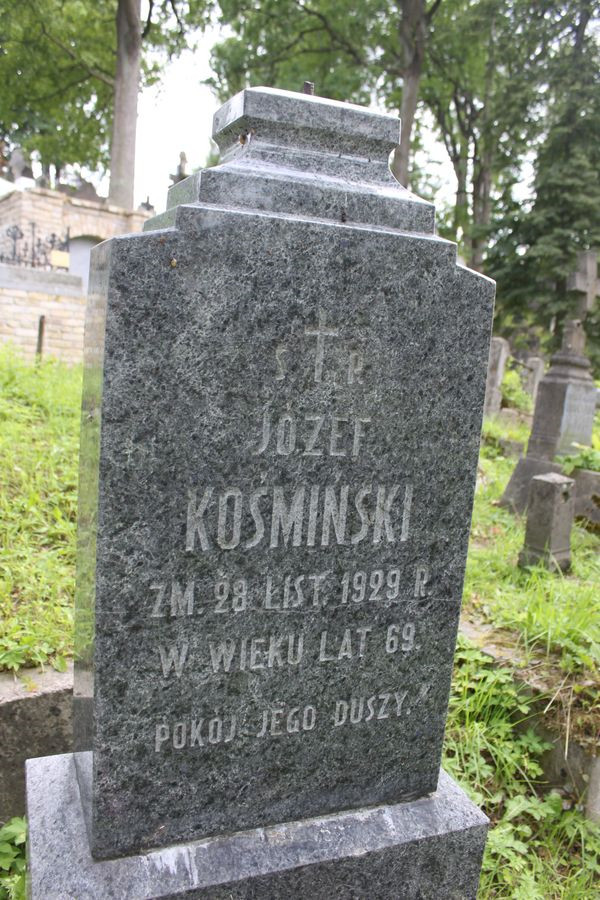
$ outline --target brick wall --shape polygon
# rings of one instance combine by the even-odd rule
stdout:
[[[39,188],[32,188],[22,191],[16,190],[0,198],[0,232],[10,225],[19,225],[28,239],[30,231],[29,222],[35,222],[38,236],[46,238],[53,233],[62,238],[69,228],[71,237],[89,236],[104,240],[117,235],[140,232],[150,212],[130,211],[110,205],[103,201],[87,201],[52,190]]]
[[[35,355],[40,317],[45,316],[43,355],[50,355],[68,362],[79,362],[82,358],[85,309],[86,298],[80,277],[62,272],[0,264],[0,343],[11,341],[31,360]],[[30,223],[35,222],[37,236],[47,240],[52,233],[63,239],[68,229],[71,238],[88,237],[103,240],[122,234],[140,232],[150,212],[130,211],[109,205],[104,201],[87,201],[49,189],[31,188],[26,190],[16,190],[0,198],[0,236],[10,226],[19,225],[24,235],[24,240],[30,241]]]
[[[11,342],[22,351],[26,358],[33,360],[36,351],[40,315],[45,317],[44,330],[43,355],[55,357],[69,363],[79,362],[82,358],[86,298],[82,290],[81,279],[67,274],[0,265],[0,343]]]

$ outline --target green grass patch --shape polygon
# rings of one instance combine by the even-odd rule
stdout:
[[[496,505],[514,468],[515,461],[502,458],[486,458],[485,449],[481,456],[464,591],[465,606],[473,609],[494,625],[512,630],[522,650],[558,660],[560,667],[567,672],[597,671],[600,660],[600,538],[575,524],[572,533],[572,571],[567,575],[551,572],[540,566],[523,570],[517,567],[518,555],[524,544],[525,520]]]
[[[26,365],[11,349],[2,348],[0,355],[0,669],[16,671],[22,667],[50,663],[60,670],[65,668],[65,658],[72,653],[74,574],[79,426],[81,395],[81,367],[70,368],[48,359],[37,366]]]
[[[593,447],[589,447],[582,445],[575,445],[578,449],[578,452],[566,455],[561,458],[561,463],[565,474],[569,475],[576,469],[583,469],[596,472],[600,472],[600,450]]]
[[[519,373],[516,369],[506,368],[501,385],[502,402],[503,406],[512,408],[524,412],[530,413],[533,409],[533,403],[531,395],[524,390]]]
[[[532,712],[531,700],[515,686],[514,674],[510,669],[495,667],[489,658],[459,636],[446,734],[444,766],[492,820],[485,852],[479,897],[483,900],[589,900],[600,897],[600,833],[575,808],[563,809],[563,797],[555,793],[542,795],[540,756],[547,747],[527,724]]]

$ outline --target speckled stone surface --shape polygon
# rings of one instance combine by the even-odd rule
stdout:
[[[299,94],[252,89],[217,113],[215,130],[225,164],[175,187],[172,226],[110,241],[95,249],[86,340],[80,519],[75,706],[78,751],[94,750],[89,815],[93,853],[98,858],[373,805],[392,804],[426,795],[436,789],[461,595],[479,443],[493,300],[492,282],[456,264],[456,247],[433,234],[433,208],[394,183],[386,164],[399,132],[397,119]]]
[[[168,847],[155,851],[109,861],[96,861],[91,857],[71,754],[28,761],[29,886],[32,897],[47,900],[149,900],[153,898],[210,898],[214,900],[285,900],[310,897],[343,900],[475,900],[488,821],[444,772],[440,773],[439,788],[434,796],[398,805],[370,808]]]

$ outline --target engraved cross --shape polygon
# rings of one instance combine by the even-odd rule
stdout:
[[[326,326],[326,321],[324,312],[319,309],[319,321],[317,327],[310,329],[305,329],[305,336],[312,336],[317,338],[315,361],[314,382],[322,382],[322,379],[326,337],[337,337],[339,333],[337,329]]]
[[[578,314],[581,319],[585,319],[587,313],[592,310],[596,296],[600,296],[600,284],[598,280],[597,250],[589,250],[578,253],[578,266],[577,271],[569,275],[567,283],[567,290],[576,292],[580,295],[578,302]]]

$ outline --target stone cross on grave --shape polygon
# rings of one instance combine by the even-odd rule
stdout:
[[[577,305],[577,315],[581,320],[585,319],[587,314],[592,310],[596,297],[600,295],[600,282],[598,278],[597,250],[591,249],[579,253],[577,258],[578,264],[577,270],[568,276],[567,285],[567,290],[575,292],[579,295]]]
[[[540,382],[537,395],[531,433],[526,456],[519,461],[500,502],[501,506],[507,506],[520,513],[524,512],[529,502],[529,486],[534,477],[560,471],[560,464],[554,457],[573,452],[578,445],[591,444],[598,393],[591,373],[591,364],[585,353],[585,339],[584,320],[593,307],[596,298],[600,293],[596,249],[578,253],[578,269],[567,278],[567,290],[578,293],[576,317],[564,320],[561,348],[552,356],[550,368]]]

